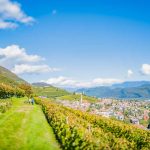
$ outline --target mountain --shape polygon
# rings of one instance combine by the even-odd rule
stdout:
[[[150,81],[131,81],[133,82],[129,81],[128,82],[124,82],[120,84],[113,84],[112,87],[115,88],[124,88],[137,87],[144,85],[150,84]]]
[[[49,98],[53,98],[60,97],[66,95],[67,95],[71,94],[67,91],[63,89],[55,87],[49,84],[42,82],[38,82],[36,83],[32,83],[32,85],[34,93],[36,93],[37,96],[44,96]]]
[[[85,92],[83,93],[89,96],[103,97],[108,98],[150,98],[150,81],[135,81],[133,82],[126,82],[119,84],[115,84],[109,87],[105,87],[105,86],[102,87],[86,88],[75,90],[77,89],[67,89],[69,90],[67,91],[65,90],[60,88],[54,87],[52,85],[42,82],[33,83],[33,89],[36,94],[42,96],[46,96],[51,98],[60,97],[65,95],[69,95],[72,93],[68,92],[68,91],[72,91],[76,90],[76,92]],[[7,69],[3,67],[0,66],[0,83],[4,83],[12,85],[17,85],[21,83],[28,83]]]
[[[136,82],[132,83],[131,81],[131,83],[127,82],[122,84],[120,84],[113,86],[115,85],[108,87],[102,87],[88,88],[80,89],[75,92],[85,92],[83,93],[89,96],[95,96],[101,98],[150,98],[150,85],[149,81],[142,81],[140,82]]]
[[[51,86],[52,85],[42,82],[36,82],[38,83],[33,83],[32,86],[34,93],[39,96],[46,96],[52,98],[58,97],[66,95],[69,95],[70,93],[63,89]],[[7,69],[3,67],[0,66],[0,83],[3,83],[13,85],[17,85],[21,83],[27,83],[27,82],[19,77],[18,76]]]
[[[35,82],[37,83],[32,83],[33,86],[42,87],[48,87],[53,86],[44,82]]]
[[[1,66],[0,67],[0,83],[4,83],[8,84],[15,85],[22,83],[27,83],[27,82],[19,77],[18,76],[7,69]]]

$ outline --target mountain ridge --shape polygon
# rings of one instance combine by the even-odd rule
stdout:
[[[130,82],[125,82],[120,84],[114,85],[108,87],[108,86],[95,87],[91,88],[85,88],[79,89],[75,92],[82,92],[87,95],[90,96],[95,96],[101,98],[150,98],[150,82],[148,81],[132,81]]]
[[[17,85],[21,83],[28,83],[26,81],[19,77],[15,74],[9,70],[1,66],[0,67],[0,82],[3,83],[13,85]]]

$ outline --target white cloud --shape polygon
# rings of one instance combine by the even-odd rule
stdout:
[[[87,87],[102,86],[106,86],[111,85],[115,83],[119,83],[123,82],[123,80],[115,79],[107,79],[99,78],[92,80],[94,81],[88,82],[83,82],[75,80],[71,78],[61,76],[59,77],[54,78],[50,78],[47,80],[41,80],[41,82],[45,82],[52,85],[60,87]]]
[[[12,28],[16,28],[18,25],[16,23],[10,22],[6,22],[2,20],[0,20],[0,29]]]
[[[130,68],[127,73],[127,76],[130,78],[133,74],[133,72]]]
[[[110,78],[96,78],[98,79],[94,79],[93,82],[95,84],[104,86],[102,85],[111,85],[116,83],[120,83],[124,81],[123,80]]]
[[[141,69],[141,73],[144,75],[150,75],[150,64],[143,64]]]
[[[61,76],[59,77],[54,78],[50,78],[47,80],[43,80],[40,82],[45,82],[49,84],[51,84],[57,86],[72,86],[76,84],[76,81],[75,81],[70,78],[65,77]]]
[[[0,48],[0,65],[9,69],[13,72],[17,74],[37,74],[51,72],[60,71],[60,69],[56,68],[52,68],[45,64],[43,64],[43,60],[45,60],[46,59],[38,55],[31,55],[27,53],[25,49],[20,47],[17,45],[11,45],[4,48]],[[41,64],[42,62],[42,66]]]
[[[0,0],[0,29],[11,28],[16,28],[18,25],[18,23],[29,24],[30,24],[35,20],[31,17],[26,15],[21,8],[21,5],[18,3],[13,1],[13,2],[10,0]]]
[[[20,47],[17,45],[11,45],[9,46],[5,47],[7,48],[0,48],[0,58],[1,58],[0,62],[2,61],[6,62],[4,61],[10,61],[15,60],[13,61],[23,63],[32,62],[38,62],[44,59],[45,58],[40,57],[42,56],[34,55],[29,55],[27,54],[25,49]]]
[[[19,65],[14,65],[16,66],[12,69],[12,73],[13,72],[16,74],[39,74],[48,72],[52,72],[59,71],[59,69],[55,68],[51,68],[47,65],[34,65],[23,64]]]

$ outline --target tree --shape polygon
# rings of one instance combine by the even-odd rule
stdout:
[[[22,84],[18,87],[21,89],[25,91],[25,96],[29,97],[27,98],[29,99],[32,95],[33,93],[32,88],[30,84]]]
[[[16,89],[16,93],[15,93],[17,98],[18,97],[21,98],[19,97],[24,97],[25,95],[25,91],[24,90],[17,87]]]
[[[0,86],[0,98],[3,98],[1,99],[5,98],[9,98],[15,95],[15,91],[14,88],[9,85],[8,85],[1,83]]]

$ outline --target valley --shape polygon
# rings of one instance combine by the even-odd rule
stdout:
[[[100,150],[105,148],[112,149],[137,149],[137,150],[150,148],[149,130],[148,126],[149,122],[149,116],[150,102],[141,100],[120,100],[104,98],[98,98],[85,95],[85,94],[73,92],[74,93],[68,92],[66,90],[42,83],[32,85],[26,82],[14,85],[10,82],[10,76],[16,76],[7,69],[8,74],[4,77],[8,80],[1,83],[0,88],[0,129],[0,149],[7,149],[8,147],[12,150],[23,150],[30,149],[34,150],[39,149],[47,150],[60,149],[87,149]],[[33,106],[30,102],[33,98],[35,102]],[[13,84],[17,81],[14,79]],[[8,125],[11,128],[7,129]]]

